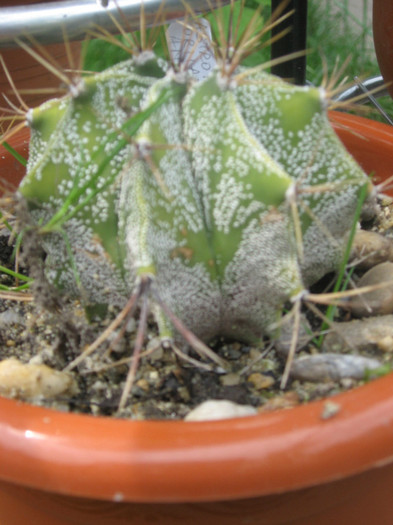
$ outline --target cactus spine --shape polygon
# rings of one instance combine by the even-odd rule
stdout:
[[[271,333],[285,303],[339,265],[353,220],[360,188],[369,182],[366,176],[344,148],[328,123],[326,95],[322,89],[293,86],[257,68],[249,69],[240,66],[240,54],[222,53],[225,58],[208,78],[198,83],[185,71],[155,57],[152,51],[146,51],[101,73],[84,77],[64,98],[52,100],[28,113],[28,122],[32,131],[27,174],[19,189],[43,235],[48,277],[59,287],[82,298],[86,304],[122,304],[144,278],[152,279],[151,288],[161,300],[153,305],[163,338],[175,336],[171,321],[161,308],[163,302],[197,337],[207,342],[218,335],[253,342]]]

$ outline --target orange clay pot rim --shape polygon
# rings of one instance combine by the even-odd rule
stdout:
[[[326,399],[289,409],[242,418],[210,422],[186,423],[182,421],[130,421],[110,418],[64,413],[11,400],[0,398],[0,479],[57,493],[118,501],[157,502],[205,501],[243,498],[288,491],[345,477],[393,461],[393,373],[328,400],[338,405],[338,413],[327,419],[322,418]],[[371,142],[377,133],[376,149],[380,133],[388,135],[393,148],[393,128],[357,117],[339,115],[333,119],[362,131]]]
[[[358,138],[361,142],[362,140],[376,142],[380,147],[381,143],[383,147],[393,147],[393,127],[390,125],[372,120],[358,115],[354,115],[336,111],[330,111],[329,114],[330,119],[334,127],[340,136],[344,133],[345,135],[352,134],[354,139]]]

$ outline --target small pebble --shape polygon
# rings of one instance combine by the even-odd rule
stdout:
[[[359,320],[352,320],[348,322],[333,323],[331,331],[325,336],[322,348],[323,352],[330,353],[339,353],[351,351],[364,352],[374,351],[378,349],[385,351],[393,351],[393,315],[383,315],[385,316],[370,317]]]
[[[340,380],[340,383],[341,387],[347,390],[348,390],[354,387],[355,385],[355,380],[350,378],[344,378]]]
[[[249,352],[249,357],[251,362],[258,361],[260,358],[261,360],[261,350],[256,348],[254,348],[252,347]]]
[[[224,386],[234,386],[239,384],[240,382],[240,377],[238,374],[232,373],[228,373],[230,374],[225,374],[221,376],[220,377],[220,383]]]
[[[288,316],[283,318],[282,322],[280,325],[280,332],[278,337],[275,341],[275,347],[278,353],[283,357],[287,357],[291,347],[294,325],[294,316]],[[312,337],[312,331],[309,323],[305,316],[302,313],[300,320],[299,332],[297,337],[296,346],[296,351],[298,351],[308,343]]]
[[[381,263],[389,261],[393,263],[393,240],[376,232],[363,230],[357,230],[351,249],[350,262],[356,264],[356,267],[362,269],[369,269]]]
[[[189,390],[185,387],[182,387],[182,386],[178,388],[177,392],[179,396],[183,401],[183,402],[187,403],[189,402],[191,398]]]
[[[19,313],[12,309],[8,309],[0,313],[0,328],[8,327],[10,325],[15,324],[24,325],[25,321],[22,315],[19,314]]]
[[[251,383],[254,387],[255,389],[260,390],[266,389],[272,386],[275,382],[274,378],[272,376],[259,373],[252,373],[247,379],[247,381]]]
[[[153,352],[148,354],[148,359],[152,362],[160,360],[163,358],[164,352],[163,346],[162,346],[160,337],[153,337],[153,338],[149,340],[147,344],[146,349],[148,352]]]
[[[9,358],[0,362],[0,393],[6,396],[24,399],[33,399],[38,398],[51,399],[60,396],[66,395],[71,396],[77,393],[78,389],[76,383],[70,374],[65,372],[57,371],[43,364],[25,364],[14,358]]]
[[[253,406],[247,405],[240,405],[227,400],[209,400],[202,403],[188,413],[184,419],[187,421],[201,421],[218,420],[232,418],[243,417],[257,414],[257,410]]]
[[[295,360],[292,364],[291,371],[291,378],[303,381],[315,382],[329,380],[338,381],[347,377],[360,380],[364,378],[367,371],[376,369],[382,366],[381,362],[376,359],[353,355],[349,355],[331,354],[326,353],[317,355],[303,357]]]
[[[127,333],[131,333],[136,332],[136,322],[134,318],[132,316],[132,318],[128,320],[126,327],[126,331]]]
[[[357,288],[377,285],[375,289],[371,291],[358,296],[354,296],[348,300],[347,305],[350,310],[355,317],[360,317],[380,315],[384,315],[393,313],[393,262],[386,262],[377,265],[365,273],[357,283]]]
[[[232,344],[228,344],[224,346],[222,350],[223,350],[225,358],[231,360],[237,360],[241,357],[242,353],[240,350],[239,345]]]
[[[260,409],[260,411],[271,411],[292,408],[296,406],[300,403],[300,399],[298,393],[293,391],[290,391],[276,396],[266,401],[266,402]]]
[[[98,391],[101,391],[106,389],[107,388],[107,384],[103,381],[101,380],[97,380],[91,385],[91,389]]]
[[[149,382],[146,379],[142,378],[135,383],[137,387],[138,387],[145,392],[148,392],[150,388]]]
[[[361,212],[361,220],[367,222],[373,220],[380,212],[380,208],[378,202],[377,196],[377,192],[373,190],[366,199],[363,205]]]
[[[390,335],[384,337],[377,342],[378,349],[384,352],[389,353],[393,352],[393,337]]]
[[[321,415],[321,419],[326,420],[331,418],[335,416],[340,412],[341,408],[339,404],[329,400],[324,403],[323,409]]]
[[[149,375],[149,379],[152,381],[157,381],[159,379],[159,375],[158,371],[154,370],[153,370],[151,371],[150,371],[148,375]]]

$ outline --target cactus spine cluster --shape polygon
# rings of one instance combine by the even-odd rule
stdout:
[[[49,101],[28,113],[31,138],[27,174],[18,191],[26,200],[42,234],[48,278],[62,290],[81,297],[86,305],[123,304],[144,277],[148,277],[159,298],[192,332],[205,341],[221,336],[252,342],[273,331],[284,304],[339,265],[353,221],[360,189],[369,180],[338,140],[328,120],[326,95],[321,88],[295,86],[265,72],[262,68],[243,68],[230,52],[221,54],[225,57],[205,80],[197,82],[188,72],[156,57],[152,51],[143,52],[101,73],[84,76],[64,97]],[[176,336],[170,321],[157,302],[153,307],[163,338]]]

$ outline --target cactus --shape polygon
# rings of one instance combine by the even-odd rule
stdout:
[[[176,338],[190,332],[206,343],[219,336],[250,342],[259,341],[263,335],[274,335],[285,302],[294,301],[313,283],[340,265],[354,217],[360,190],[369,180],[345,149],[330,126],[327,114],[328,96],[322,88],[295,86],[265,72],[263,67],[241,67],[242,52],[229,41],[216,68],[205,80],[197,82],[187,71],[157,57],[149,49],[101,73],[92,74],[71,85],[68,94],[29,111],[26,117],[32,133],[26,177],[18,188],[38,226],[47,256],[45,261],[48,278],[66,293],[79,296],[86,305],[124,304],[135,289],[150,295],[162,338]]]

